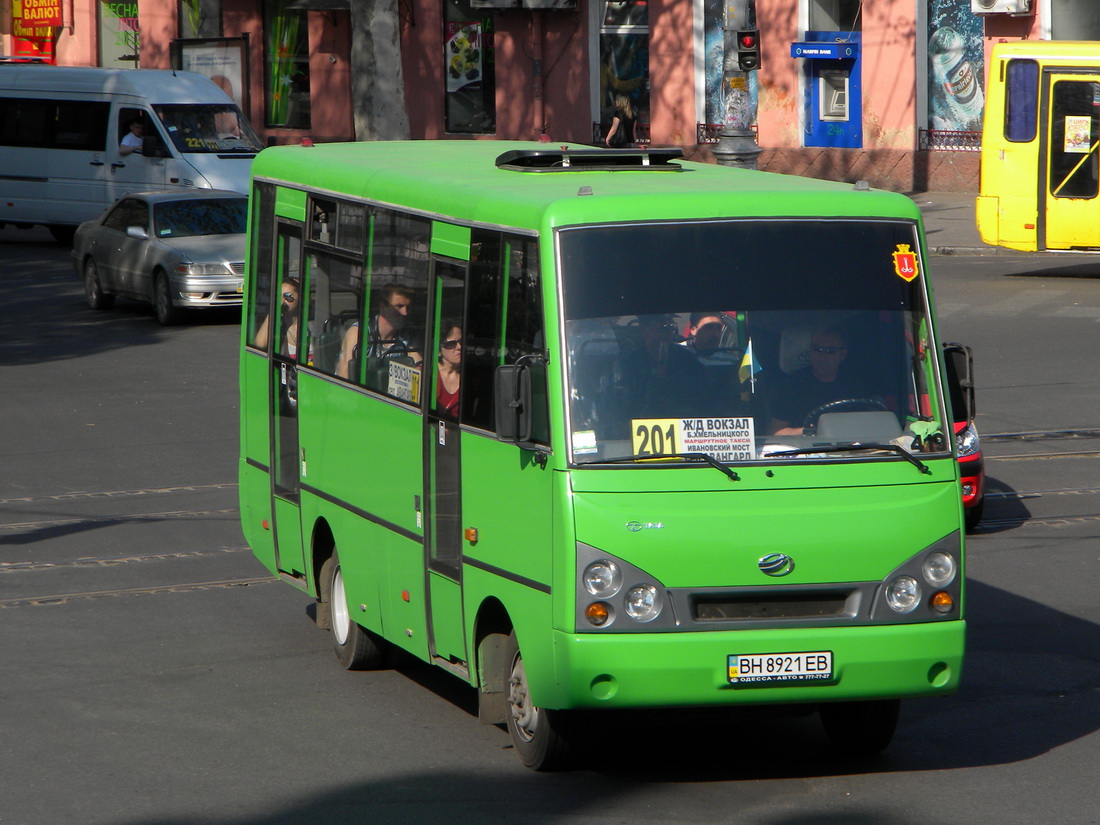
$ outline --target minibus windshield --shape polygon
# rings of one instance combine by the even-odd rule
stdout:
[[[943,405],[913,222],[881,220],[774,219],[621,224],[561,229],[558,238],[565,318],[571,456],[575,463],[587,463],[703,453],[723,462],[857,459],[947,452]],[[638,466],[666,467],[671,462],[643,461]]]
[[[182,153],[246,153],[253,154],[263,149],[260,140],[235,104],[220,104],[158,105],[154,108],[176,148]]]

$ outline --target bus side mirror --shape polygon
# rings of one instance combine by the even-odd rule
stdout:
[[[549,426],[547,418],[547,376],[545,362],[540,355],[529,354],[521,357],[516,364],[496,367],[494,379],[494,415],[498,440],[514,443],[525,449],[544,451],[549,442]]]
[[[946,383],[950,398],[950,406],[953,422],[971,423],[976,413],[975,392],[973,376],[973,355],[969,347],[956,343],[945,343],[943,346],[946,369]]]
[[[495,425],[498,440],[519,443],[530,441],[532,429],[532,400],[530,368],[523,364],[500,366],[496,368],[494,385],[495,391]]]

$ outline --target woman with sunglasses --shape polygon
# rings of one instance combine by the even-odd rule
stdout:
[[[457,420],[459,412],[459,398],[460,370],[463,346],[462,341],[462,329],[457,320],[445,320],[441,326],[444,333],[440,343],[437,378],[436,397],[436,409],[442,415]]]
[[[280,306],[278,311],[279,321],[282,332],[278,344],[277,353],[293,357],[297,355],[300,308],[300,283],[297,278],[289,277],[281,282]],[[254,340],[256,346],[264,349],[268,348],[270,315],[262,322]]]

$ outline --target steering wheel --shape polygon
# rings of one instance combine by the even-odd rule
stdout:
[[[812,409],[805,417],[803,423],[803,429],[816,429],[816,425],[820,415],[827,413],[842,412],[873,411],[884,411],[888,409],[882,402],[871,398],[860,397],[840,399],[824,403]]]

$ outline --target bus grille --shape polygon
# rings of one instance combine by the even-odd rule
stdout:
[[[845,617],[853,614],[851,600],[854,591],[848,590],[813,591],[805,590],[771,595],[758,592],[742,594],[717,594],[695,597],[692,601],[692,615],[696,622],[715,622],[737,620],[773,620],[809,618]]]

